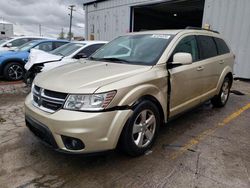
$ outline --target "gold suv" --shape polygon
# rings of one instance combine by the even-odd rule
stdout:
[[[107,44],[86,60],[81,60],[75,63],[59,67],[44,73],[39,74],[34,81],[31,92],[25,102],[25,117],[28,128],[43,141],[57,150],[72,153],[89,153],[105,151],[114,149],[119,145],[128,155],[137,156],[143,154],[151,147],[155,140],[160,126],[166,123],[175,116],[210,99],[215,107],[223,107],[227,102],[233,80],[232,70],[234,61],[234,55],[218,33],[200,29],[185,29],[183,30],[168,30],[133,33],[119,37]]]

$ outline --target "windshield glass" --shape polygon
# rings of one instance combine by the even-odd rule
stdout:
[[[87,44],[79,43],[69,43],[67,44],[62,46],[50,52],[51,54],[65,56],[63,57],[71,55],[73,53],[85,45]]]
[[[6,42],[8,40],[2,39],[4,40],[0,40],[0,45]]]
[[[172,38],[172,35],[162,34],[140,34],[134,35],[123,36],[116,39],[112,41],[103,47],[89,58],[92,60],[103,61],[109,61],[114,62],[131,64],[148,65],[152,65],[156,64],[163,52],[166,48]]]
[[[27,51],[28,50],[36,44],[37,44],[37,41],[31,41],[29,42],[24,44],[17,48],[16,51]]]

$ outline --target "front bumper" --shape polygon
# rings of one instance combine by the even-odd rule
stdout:
[[[127,120],[132,114],[132,110],[121,110],[105,112],[83,112],[71,111],[62,109],[52,114],[42,111],[34,106],[33,106],[32,102],[31,95],[28,95],[25,101],[25,114],[27,125],[31,130],[37,136],[51,146],[56,149],[62,150],[66,152],[75,153],[92,153],[104,151],[111,150],[115,148],[117,144],[122,130]],[[85,148],[81,150],[73,150],[67,149],[63,141],[62,136],[72,137],[80,140],[85,144]],[[39,133],[36,134],[32,128]]]

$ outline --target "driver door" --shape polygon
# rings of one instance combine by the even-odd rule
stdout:
[[[193,59],[193,63],[188,65],[182,65],[170,68],[169,68],[171,88],[170,101],[170,117],[178,114],[200,103],[200,96],[202,95],[203,87],[202,78],[203,70],[201,66],[200,68],[199,61],[199,52],[197,42],[195,36],[185,36],[178,42],[172,54],[168,63],[171,64],[173,61],[173,57],[175,53],[181,52],[190,53]]]

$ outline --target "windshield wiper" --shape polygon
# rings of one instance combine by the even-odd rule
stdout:
[[[116,58],[110,57],[112,58],[95,58],[91,57],[88,59],[92,60],[103,61],[113,62],[124,63],[130,63],[132,62],[122,59]]]

